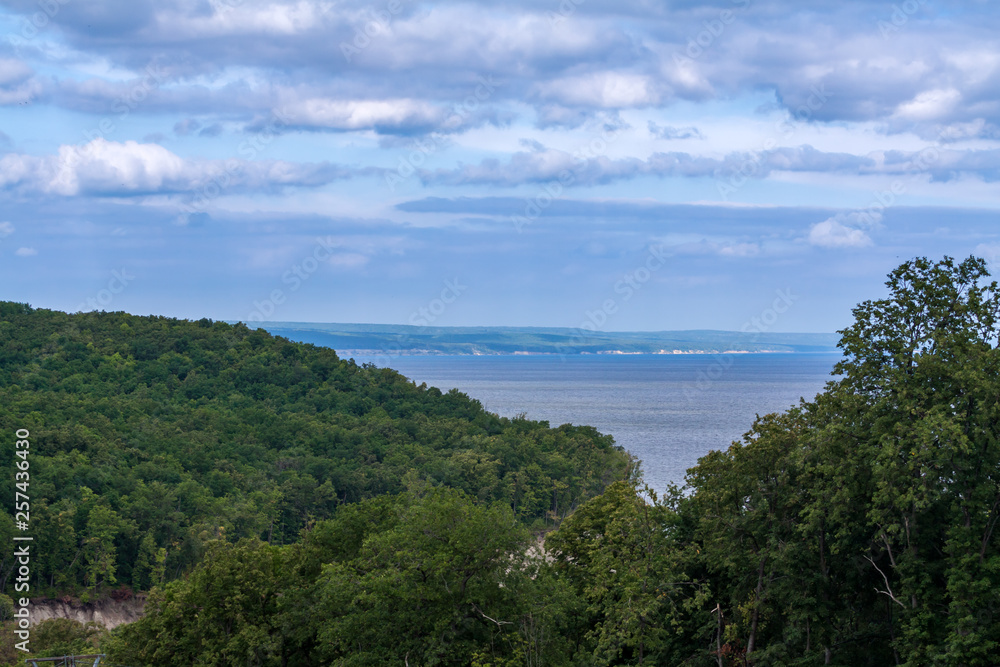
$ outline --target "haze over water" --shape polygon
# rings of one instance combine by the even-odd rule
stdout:
[[[641,459],[646,481],[658,491],[671,482],[683,483],[685,471],[711,449],[725,449],[751,427],[755,415],[785,410],[804,397],[809,400],[822,390],[840,354],[735,354],[731,355],[664,355],[500,356],[402,356],[393,358],[389,365],[418,383],[425,382],[444,391],[455,388],[482,402],[486,410],[510,417],[526,412],[528,418],[549,421],[552,426],[566,423],[591,425],[613,436],[616,442]],[[375,360],[357,356],[358,363]]]

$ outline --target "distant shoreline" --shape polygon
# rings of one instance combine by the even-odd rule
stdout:
[[[611,332],[583,329],[528,327],[446,327],[333,323],[264,322],[252,325],[291,340],[334,349],[342,356],[386,357],[403,356],[526,356],[546,355],[567,356],[587,355],[603,356],[667,355],[774,354],[839,352],[837,334],[795,333],[777,333],[765,331],[739,331],[694,330],[647,332]]]
[[[837,354],[839,350],[799,351],[793,350],[727,350],[723,351],[701,350],[645,352],[630,352],[614,350],[591,352],[541,352],[525,351],[503,352],[445,352],[434,350],[413,350],[393,351],[389,350],[343,349],[336,349],[337,355],[370,357],[383,356],[459,356],[480,357],[515,356],[678,356],[736,354],[749,355],[772,354],[792,355],[799,354]]]

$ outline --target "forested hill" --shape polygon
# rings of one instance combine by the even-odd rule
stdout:
[[[31,434],[31,530],[38,554],[32,565],[32,593],[92,593],[123,584],[140,590],[177,577],[200,559],[208,542],[253,537],[278,545],[297,541],[303,528],[332,515],[338,506],[377,496],[437,486],[455,487],[478,499],[506,503],[523,523],[539,527],[551,523],[629,472],[628,454],[593,429],[498,417],[464,394],[417,386],[395,372],[339,359],[334,351],[211,320],[189,321],[115,313],[68,314],[0,301],[0,432],[0,460],[14,461],[14,430],[27,428]],[[8,544],[15,527],[9,502],[0,513],[0,542]],[[0,591],[11,592],[13,562],[0,555]],[[0,498],[14,498],[13,474],[0,476]]]
[[[207,321],[195,323],[123,315],[71,316],[1,304],[0,427],[32,429],[32,524],[47,586],[99,587],[125,581],[141,587],[186,573],[150,591],[144,618],[97,638],[78,626],[73,642],[54,645],[38,627],[38,651],[107,652],[110,667],[177,665],[339,666],[409,665],[594,667],[636,665],[739,667],[815,665],[996,666],[1000,624],[1000,290],[983,259],[913,259],[889,273],[887,298],[862,302],[839,340],[844,355],[824,393],[784,413],[761,416],[727,451],[710,451],[688,472],[686,489],[643,490],[624,453],[591,430],[498,419],[464,396],[417,388],[393,372],[341,362],[334,353]],[[13,621],[3,622],[4,596],[0,595],[0,665],[13,665]],[[540,549],[527,526],[562,517]]]

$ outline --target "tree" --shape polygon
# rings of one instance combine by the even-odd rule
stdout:
[[[319,652],[327,664],[358,665],[408,661],[412,664],[467,664],[485,648],[493,656],[509,653],[517,635],[519,611],[510,580],[524,578],[520,560],[527,542],[527,531],[518,524],[511,509],[503,504],[479,505],[460,491],[442,488],[430,490],[422,498],[407,497],[394,527],[366,536],[355,558],[325,566],[316,583]]]
[[[116,584],[116,552],[115,539],[123,527],[120,516],[113,510],[102,504],[98,504],[91,509],[87,521],[86,535],[83,542],[87,570],[86,581],[89,586],[96,587]]]
[[[863,555],[877,577],[878,591],[898,614],[900,634],[894,643],[904,664],[990,664],[1000,636],[1000,627],[977,622],[977,612],[989,608],[1000,585],[1000,532],[995,530],[1000,514],[1000,364],[998,321],[1000,301],[996,282],[989,282],[986,262],[972,257],[958,264],[948,257],[935,263],[921,257],[897,268],[888,278],[889,298],[865,302],[854,309],[856,323],[841,333],[846,358],[836,369],[844,375],[835,392],[859,395],[865,402],[844,433],[855,440],[852,463],[871,467],[873,483],[867,516],[874,544]]]
[[[167,664],[182,664],[203,667],[219,667],[232,664],[282,665],[282,637],[274,627],[283,561],[281,549],[256,540],[245,539],[235,545],[215,540],[210,546],[204,560],[186,579],[175,581],[153,592],[147,601],[146,614],[140,621],[121,627],[114,637],[109,654],[111,664],[139,666]]]
[[[685,572],[694,562],[695,548],[688,542],[676,510],[677,496],[670,497],[674,507],[662,501],[647,487],[648,501],[639,494],[634,483],[616,482],[602,495],[580,506],[545,542],[556,558],[557,567],[576,583],[591,615],[587,632],[587,648],[599,664],[680,664],[698,652],[698,639],[705,629],[696,619],[706,601],[707,587]]]
[[[692,494],[680,509],[696,527],[703,550],[699,555],[712,586],[720,635],[731,640],[717,652],[717,660],[779,665],[797,660],[822,664],[992,665],[1000,627],[990,622],[1000,581],[1000,546],[995,528],[1000,516],[1000,334],[1000,296],[981,259],[971,258],[959,263],[947,257],[936,263],[921,257],[900,266],[888,276],[888,298],[864,302],[854,310],[855,324],[841,332],[845,357],[823,395],[785,414],[761,417],[741,444],[703,457],[689,475]]]

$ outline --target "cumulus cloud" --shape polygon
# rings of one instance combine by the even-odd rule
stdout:
[[[626,108],[643,107],[658,104],[663,98],[664,93],[654,79],[644,75],[627,72],[604,71],[575,76],[564,77],[538,84],[535,89],[538,97],[547,101],[554,101],[564,105],[603,108]]]
[[[756,243],[734,243],[736,244],[723,245],[719,247],[718,252],[721,256],[740,257],[748,257],[760,254],[760,246]]]
[[[14,233],[15,229],[14,225],[8,221],[0,222],[0,239],[7,237]]]
[[[653,121],[648,121],[648,127],[650,134],[657,138],[667,140],[688,139],[692,138],[697,139],[704,139],[704,135],[694,126],[681,127],[667,126],[661,126]]]
[[[693,3],[650,4],[642,0],[575,3],[572,15],[561,18],[551,10],[522,0],[499,5],[479,0],[425,5],[404,4],[376,21],[378,6],[365,1],[256,0],[238,3],[179,0],[63,4],[51,20],[61,38],[81,56],[138,72],[155,60],[168,81],[134,109],[134,113],[226,111],[252,118],[266,113],[280,101],[293,102],[304,126],[349,131],[382,127],[432,131],[442,101],[463,99],[479,75],[492,73],[506,82],[491,102],[510,101],[533,104],[541,126],[578,124],[595,111],[667,105],[678,99],[699,101],[774,91],[780,105],[801,120],[879,122],[889,131],[931,132],[933,128],[954,126],[989,133],[1000,127],[1000,59],[997,55],[1000,18],[987,2],[968,3],[939,21],[941,9],[925,6],[907,18],[906,27],[885,40],[872,26],[881,8],[891,21],[891,8],[863,3],[812,2],[808,23],[786,3],[773,3],[752,12],[741,12],[722,37],[706,33],[709,43],[695,59],[685,55],[720,12],[717,6]],[[92,113],[107,113],[108,102],[128,94],[131,81],[61,79],[41,85],[26,64],[0,60],[0,104],[28,100],[39,94],[52,103]],[[33,0],[11,0],[6,6],[26,17],[39,11]],[[346,59],[345,44],[359,52]]]
[[[286,187],[315,187],[357,175],[378,173],[378,169],[363,169],[353,170],[328,163],[299,164],[273,160],[194,160],[182,158],[158,144],[141,144],[135,141],[117,142],[97,139],[87,144],[61,146],[57,155],[40,156],[9,154],[0,159],[0,188],[17,188],[24,191],[65,196],[81,195],[122,196],[160,194],[282,189]]]
[[[553,9],[522,0],[501,4],[470,0],[453,3],[404,3],[377,22],[373,17],[383,7],[364,0],[248,0],[238,3],[196,0],[108,0],[61,5],[44,37],[19,49],[45,63],[45,77],[35,60],[0,59],[0,105],[37,102],[94,116],[91,128],[108,119],[116,129],[104,138],[125,141],[128,127],[157,125],[168,134],[190,137],[185,146],[239,127],[254,132],[279,109],[286,120],[278,132],[335,132],[361,135],[352,149],[370,164],[386,164],[378,151],[433,133],[454,135],[491,125],[502,130],[515,119],[551,132],[646,121],[648,132],[617,145],[613,156],[578,156],[544,148],[503,155],[513,141],[492,131],[471,134],[476,144],[441,141],[439,165],[460,150],[464,162],[418,173],[423,184],[512,186],[553,180],[569,168],[579,186],[650,176],[727,178],[747,171],[754,180],[785,172],[867,175],[927,174],[938,182],[971,176],[988,182],[1000,180],[1000,154],[984,140],[1000,139],[1000,16],[985,2],[969,3],[939,22],[941,9],[924,5],[888,40],[873,29],[873,16],[887,7],[825,0],[810,4],[808,21],[790,3],[767,3],[745,12],[734,7],[736,21],[721,36],[702,32],[719,17],[719,4],[597,0],[574,4],[573,15],[553,18]],[[64,168],[50,158],[15,155],[0,163],[0,185],[61,193],[133,193],[184,190],[220,171],[220,162],[175,159],[154,148],[107,149],[90,174]],[[756,153],[723,149],[706,141],[704,152],[651,152],[643,142],[706,139],[697,126],[665,124],[671,104],[684,100],[696,109],[708,100],[718,101],[711,111],[739,114],[744,102],[765,103],[801,122],[834,123],[873,150],[870,156],[794,144]],[[877,133],[908,133],[961,148],[920,163],[917,153],[877,149]],[[317,182],[351,175],[330,165],[284,165],[272,168],[295,182]],[[6,6],[22,19],[39,11],[35,0],[11,0]],[[239,183],[274,184],[258,165],[234,180]],[[697,56],[685,55],[700,42],[708,41]],[[892,148],[915,145],[892,136]],[[378,133],[379,149],[362,143]],[[496,82],[480,97],[483,78]],[[164,140],[157,132],[140,146]]]
[[[42,90],[42,85],[34,76],[34,71],[22,61],[10,59],[0,59],[0,106],[6,106],[24,104],[34,101]]]
[[[506,163],[492,157],[474,165],[465,165],[452,169],[424,170],[419,172],[424,183],[440,183],[453,185],[484,184],[511,186],[528,183],[562,180],[577,185],[605,183],[645,176],[672,177],[713,177],[724,178],[737,173],[748,173],[755,178],[763,178],[775,171],[814,172],[849,172],[875,169],[878,163],[872,158],[842,153],[826,153],[809,146],[779,148],[758,153],[735,152],[720,158],[706,157],[683,152],[654,153],[647,158],[611,158],[601,155],[574,155],[567,152],[536,145],[532,151],[514,153]]]
[[[22,257],[27,257],[34,256],[38,254],[36,249],[32,247],[22,247],[15,250],[15,255]]]
[[[894,115],[901,118],[916,120],[937,120],[950,114],[961,102],[962,96],[960,92],[954,88],[923,91],[911,100],[898,105]]]
[[[918,177],[925,176],[935,181],[945,181],[970,176],[989,182],[1000,180],[1000,149],[962,150],[930,148],[920,151],[888,151],[866,155],[822,151],[808,145],[778,148],[756,152],[733,152],[721,157],[712,157],[686,152],[655,152],[644,159],[633,157],[612,158],[587,151],[575,154],[543,146],[535,142],[529,151],[514,152],[507,160],[492,158],[456,167],[417,171],[425,184],[467,185],[484,184],[506,186],[562,180],[578,186],[609,183],[646,176],[669,177],[712,177],[725,184],[737,177],[741,182],[747,178],[763,179],[777,172],[789,172],[827,174],[831,173]]]
[[[873,241],[865,230],[860,227],[864,225],[873,226],[881,220],[881,215],[877,213],[869,214],[852,212],[844,214],[838,214],[821,222],[815,224],[810,228],[807,238],[808,244],[819,247],[839,249],[850,248],[863,248],[873,245]]]
[[[430,129],[440,124],[446,116],[446,110],[420,100],[406,99],[364,100],[308,99],[284,105],[281,111],[283,117],[291,126],[337,130],[361,130],[378,128],[392,130],[417,127]]]

